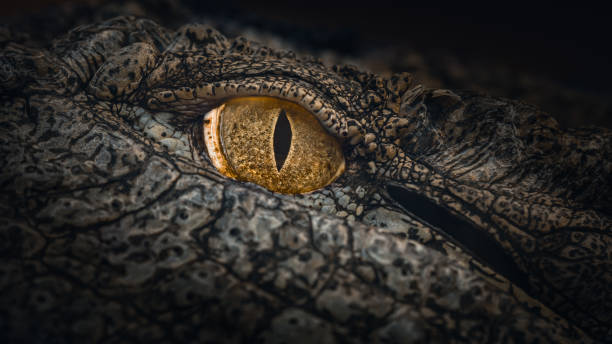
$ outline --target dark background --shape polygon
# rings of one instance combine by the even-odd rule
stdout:
[[[459,55],[475,59],[503,59],[508,65],[533,73],[547,75],[557,81],[594,91],[608,90],[612,88],[610,81],[612,75],[610,47],[611,22],[609,12],[603,8],[547,7],[535,5],[466,5],[461,2],[434,6],[416,5],[390,1],[353,2],[345,1],[335,2],[315,0],[305,2],[313,5],[298,8],[289,2],[269,3],[265,5],[250,1],[239,1],[232,4],[262,18],[271,18],[276,22],[312,28],[318,30],[346,32],[347,39],[352,33],[374,44],[409,44],[419,50],[450,50]]]
[[[353,1],[328,1],[314,0],[297,2],[221,1],[207,2],[187,0],[181,3],[188,11],[167,10],[169,1],[147,1],[143,7],[172,26],[172,20],[179,22],[186,13],[195,17],[199,15],[216,18],[221,22],[227,18],[279,35],[315,51],[333,50],[349,56],[377,50],[393,50],[396,55],[417,52],[427,64],[427,72],[441,83],[433,87],[467,88],[533,103],[556,116],[564,127],[598,125],[612,127],[612,56],[609,36],[611,32],[608,11],[603,7],[570,7],[527,4],[466,5],[461,3],[426,5],[415,5],[404,2],[386,1],[357,2]],[[1,4],[4,17],[36,18],[37,13],[45,13],[61,4],[74,3],[86,6],[97,1],[27,0]],[[407,70],[415,73],[424,66],[414,66],[404,61],[390,63],[388,58],[385,62],[394,71]],[[67,30],[73,23],[66,23]]]

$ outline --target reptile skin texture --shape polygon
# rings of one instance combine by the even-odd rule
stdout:
[[[431,88],[414,82],[408,72],[382,77],[349,65],[326,66],[319,60],[272,48],[241,37],[228,38],[209,25],[195,22],[170,30],[147,18],[124,17],[78,26],[43,49],[4,33],[0,60],[0,336],[6,342],[53,343],[74,342],[339,343],[525,342],[556,343],[612,341],[612,133],[606,129],[563,129],[546,113],[521,102],[470,92]],[[199,133],[203,115],[228,99],[245,96],[270,96],[297,103],[316,116],[327,132],[342,142],[347,170],[333,184],[305,195],[284,195],[224,177],[210,164]]]

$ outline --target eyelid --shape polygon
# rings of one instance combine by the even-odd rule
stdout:
[[[267,96],[285,100],[301,106],[315,116],[328,132],[342,140],[350,140],[351,144],[356,144],[365,133],[365,130],[357,120],[352,120],[346,114],[351,111],[351,104],[342,96],[330,96],[304,81],[286,78],[272,75],[273,76],[249,77],[238,80],[227,80],[216,82],[206,82],[198,84],[194,87],[181,87],[158,89],[146,94],[146,108],[157,111],[171,111],[180,113],[192,119],[201,116],[203,108],[209,109],[228,100],[243,97]]]

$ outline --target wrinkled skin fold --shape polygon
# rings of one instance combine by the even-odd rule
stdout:
[[[397,74],[387,79],[347,66],[327,67],[311,58],[296,58],[291,52],[273,50],[241,38],[229,39],[205,24],[188,24],[174,32],[146,19],[124,17],[76,28],[44,50],[6,41],[1,53],[0,195],[0,335],[10,341],[95,341],[342,342],[584,342],[612,340],[611,210],[612,135],[604,129],[561,130],[552,118],[533,107],[515,101],[462,92],[426,88],[412,83],[409,74]],[[207,159],[199,130],[203,114],[229,98],[256,95],[271,96],[298,103],[316,116],[327,131],[342,141],[348,169],[334,184],[310,194],[291,196],[274,194],[256,185],[237,182],[218,174]]]

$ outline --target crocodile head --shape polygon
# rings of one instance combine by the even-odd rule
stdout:
[[[612,144],[610,132],[599,129],[562,131],[552,118],[533,107],[518,102],[471,93],[427,88],[412,83],[409,73],[383,78],[349,66],[328,67],[313,58],[298,58],[289,51],[274,50],[242,38],[229,39],[207,25],[191,24],[172,32],[147,19],[124,17],[76,28],[44,50],[9,42],[2,49],[1,198],[0,330],[10,339],[134,340],[264,342],[298,341],[331,343],[348,339],[370,342],[496,341],[514,340],[554,342],[611,339],[611,194]],[[284,195],[225,177],[211,165],[199,135],[204,114],[227,100],[245,96],[268,96],[294,102],[314,114],[325,129],[342,143],[347,169],[332,185],[303,195]]]

